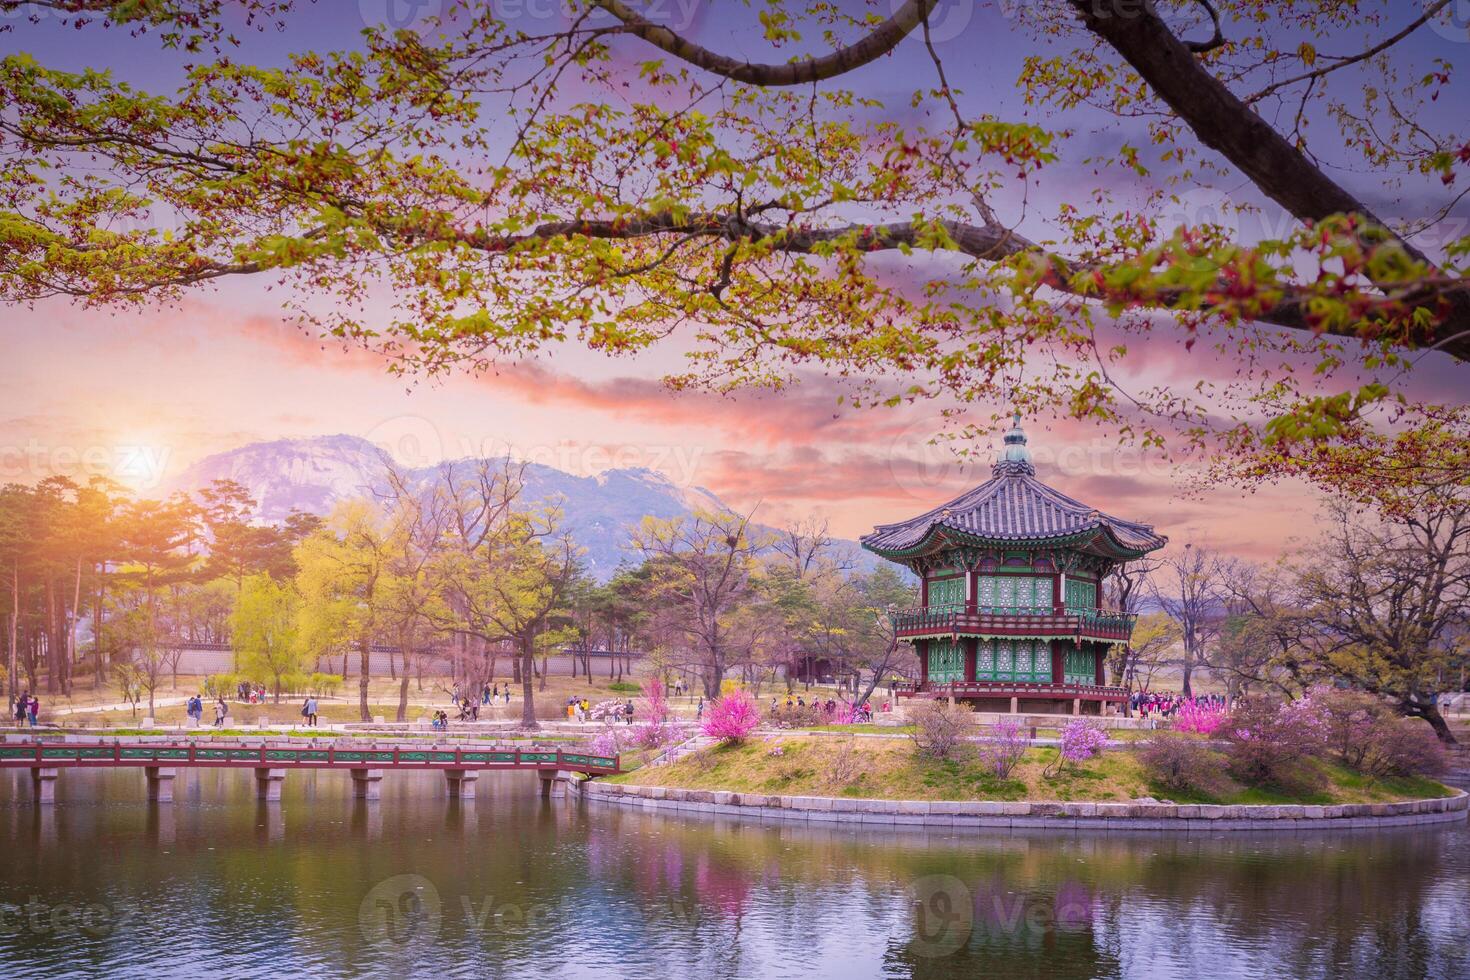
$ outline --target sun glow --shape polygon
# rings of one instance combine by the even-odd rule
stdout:
[[[118,439],[113,446],[113,460],[111,476],[119,482],[139,491],[155,489],[161,482],[171,454],[171,448],[167,442],[150,433],[131,433]]]

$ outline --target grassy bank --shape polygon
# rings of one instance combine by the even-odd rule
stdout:
[[[1235,789],[1219,797],[1187,796],[1152,785],[1133,751],[1111,750],[1083,765],[1047,779],[1042,772],[1057,754],[1052,748],[1032,748],[1009,778],[1002,780],[974,760],[930,760],[919,755],[907,739],[845,739],[796,735],[710,748],[668,766],[644,768],[612,779],[621,783],[770,794],[940,801],[953,800],[1120,802],[1146,797],[1193,803],[1250,804],[1308,804],[1371,803],[1448,796],[1452,791],[1432,780],[1420,778],[1371,779],[1330,763],[1320,763],[1328,780],[1320,793],[1300,797],[1261,789]]]

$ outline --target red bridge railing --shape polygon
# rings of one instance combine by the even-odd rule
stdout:
[[[272,768],[325,768],[514,770],[519,769],[577,771],[599,775],[621,773],[620,757],[554,750],[392,747],[251,745],[220,743],[141,743],[116,740],[91,743],[38,742],[26,744],[0,744],[0,767],[55,767],[59,768],[141,766]]]

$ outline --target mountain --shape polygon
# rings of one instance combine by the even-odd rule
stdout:
[[[203,458],[168,483],[166,491],[194,492],[219,479],[230,479],[246,487],[260,506],[261,518],[279,522],[293,509],[324,515],[341,499],[387,492],[386,466],[381,451],[367,440],[348,434],[254,443]],[[690,514],[695,509],[724,511],[728,509],[717,496],[704,488],[681,488],[656,471],[644,468],[612,469],[591,477],[577,476],[544,464],[528,463],[525,470],[525,499],[529,502],[560,500],[567,528],[585,552],[584,559],[592,576],[605,582],[623,561],[636,564],[640,559],[629,545],[630,533],[646,515],[664,519]],[[838,548],[856,555],[861,567],[871,568],[874,560],[853,542],[843,541]],[[426,483],[437,474],[439,466],[405,470],[411,482]],[[468,469],[476,460],[456,460],[450,466]]]

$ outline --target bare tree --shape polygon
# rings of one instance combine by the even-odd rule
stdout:
[[[1179,625],[1180,633],[1178,666],[1181,672],[1182,691],[1187,696],[1192,695],[1192,681],[1196,669],[1204,664],[1206,647],[1217,634],[1223,619],[1225,560],[1209,547],[1186,543],[1181,550],[1165,555],[1158,560],[1158,566],[1148,578],[1149,593],[1153,601]]]
[[[690,516],[664,520],[646,518],[634,537],[634,544],[652,563],[654,594],[663,599],[699,663],[706,696],[717,698],[726,672],[741,649],[748,650],[749,644],[740,642],[730,617],[752,593],[756,558],[767,542],[752,532],[749,515],[697,511]]]
[[[1392,699],[1404,715],[1425,719],[1444,743],[1456,742],[1437,704],[1463,640],[1470,602],[1470,501],[1437,505],[1431,510],[1379,519],[1342,504],[1335,508],[1332,529],[1321,541],[1320,549],[1294,564],[1295,595],[1306,630],[1301,633],[1307,648],[1301,654],[1311,673]]]
[[[849,571],[853,564],[850,557],[836,555],[828,519],[812,516],[781,528],[771,542],[772,551],[786,562],[798,579],[803,579],[824,566],[829,566],[839,571]]]
[[[1307,648],[1308,621],[1299,606],[1289,568],[1281,563],[1263,566],[1237,560],[1226,567],[1223,582],[1227,614],[1217,642],[1207,657],[1210,670],[1225,678],[1233,696],[1239,689],[1270,688],[1288,696],[1297,696],[1311,684],[1310,666],[1301,656]]]

